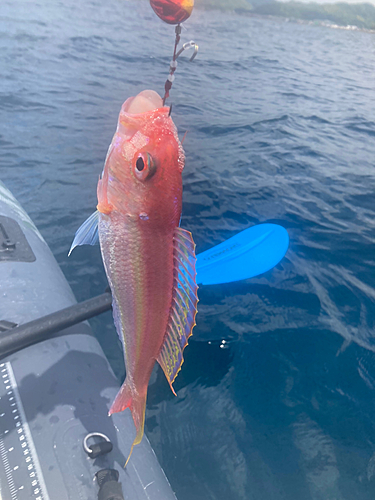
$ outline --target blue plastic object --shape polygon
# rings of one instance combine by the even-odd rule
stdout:
[[[198,254],[196,267],[197,275],[197,283],[206,285],[233,282],[253,277],[263,273],[274,267],[284,256],[288,248],[289,242],[289,237],[287,231],[281,226],[269,223],[256,225],[241,232],[222,243],[204,252]]]

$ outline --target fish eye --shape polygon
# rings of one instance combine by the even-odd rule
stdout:
[[[152,157],[149,153],[145,152],[146,153],[141,153],[136,157],[133,169],[135,175],[139,180],[144,181],[148,179],[153,176],[156,171],[156,165]]]
[[[142,157],[139,157],[136,162],[136,166],[137,170],[141,172],[144,168],[145,164],[144,166],[144,161]]]

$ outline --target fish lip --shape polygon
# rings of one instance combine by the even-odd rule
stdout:
[[[124,135],[129,136],[133,135],[135,131],[139,130],[140,128],[148,122],[153,122],[156,118],[161,117],[172,120],[169,116],[169,106],[162,106],[162,107],[140,113],[131,113],[127,112],[127,108],[128,109],[134,97],[129,97],[122,106],[119,116],[117,132],[121,131]]]
[[[137,96],[132,96],[134,97],[130,97],[122,104],[120,115],[123,115],[130,118],[149,116],[156,114],[169,113],[169,106],[164,106],[147,111],[139,113],[130,113],[127,111],[129,108],[132,102],[135,98]]]

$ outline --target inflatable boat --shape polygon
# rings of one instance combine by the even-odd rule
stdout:
[[[110,294],[104,294],[93,301],[77,305],[73,293],[46,243],[29,217],[6,187],[0,183],[0,454],[0,500],[122,500],[177,500],[146,437],[136,448],[126,469],[124,465],[134,437],[134,425],[129,411],[108,417],[108,410],[120,386],[100,346],[87,322],[75,323],[110,307]]]

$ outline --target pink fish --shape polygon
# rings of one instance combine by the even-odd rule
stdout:
[[[168,108],[163,105],[161,97],[155,91],[147,90],[125,101],[120,112],[117,129],[108,152],[102,176],[98,184],[99,238],[104,265],[113,296],[113,313],[115,325],[124,347],[126,378],[110,409],[109,415],[130,408],[136,429],[136,435],[129,454],[143,437],[148,383],[156,360],[160,364],[173,391],[172,384],[183,362],[183,351],[194,326],[197,307],[197,291],[195,267],[195,247],[191,234],[179,227],[182,202],[182,173],[184,166],[184,153]]]

